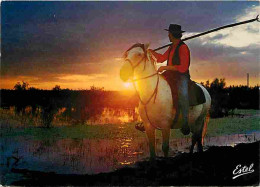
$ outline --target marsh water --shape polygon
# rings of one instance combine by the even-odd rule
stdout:
[[[104,172],[109,172],[126,165],[131,165],[138,161],[148,158],[149,154],[148,144],[145,138],[131,139],[133,138],[109,139],[64,139],[52,141],[48,140],[32,140],[21,137],[11,138],[4,138],[2,137],[0,142],[1,154],[1,170],[2,176],[13,168],[25,169],[38,171],[51,172],[62,174],[94,174]],[[212,146],[233,146],[241,142],[245,143],[254,142],[260,140],[260,131],[256,132],[250,132],[246,134],[238,134],[214,137],[206,137],[205,142],[204,149],[207,149]],[[180,139],[170,139],[170,156],[174,156],[181,152],[188,152],[190,144],[190,138],[184,138]],[[157,138],[157,145],[156,149],[159,156],[163,155],[161,148],[162,143],[161,139]]]
[[[114,171],[119,168],[126,166],[132,166],[135,162],[149,159],[149,147],[145,137],[133,138],[124,133],[122,136],[116,136],[121,138],[105,139],[100,138],[66,139],[59,139],[51,137],[43,140],[36,140],[28,136],[14,136],[10,137],[6,136],[0,137],[0,162],[1,184],[11,184],[11,182],[19,180],[17,174],[12,173],[12,168],[48,172],[54,172],[58,174],[94,174]],[[94,124],[109,124],[107,123],[118,124],[116,128],[125,128],[123,123],[137,121],[136,109],[132,110],[116,110],[104,109],[100,116],[96,119],[91,117],[87,123]],[[234,146],[239,143],[248,143],[260,140],[260,131],[255,131],[242,134],[236,134],[212,137],[205,137],[204,150],[212,146]],[[191,138],[170,138],[170,149],[169,156],[175,156],[183,152],[189,152],[191,142]],[[8,117],[12,114],[12,110],[2,113],[2,117],[6,114],[7,118],[1,125],[4,127],[13,126],[13,128],[21,128],[20,123],[12,122],[13,118]],[[157,145],[156,150],[158,156],[163,156],[162,149],[162,141],[159,136],[156,140]],[[64,123],[56,119],[56,126]]]

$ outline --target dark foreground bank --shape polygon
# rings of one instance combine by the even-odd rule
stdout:
[[[94,175],[63,175],[52,173],[48,173],[24,170],[13,169],[11,172],[23,174],[25,178],[24,180],[16,181],[11,185],[49,185],[63,185],[83,186],[90,185],[126,185],[130,186],[137,185],[214,185],[259,185],[259,142],[254,143],[246,144],[240,144],[234,147],[212,147],[202,153],[195,153],[191,155],[184,153],[172,158],[158,158],[152,165],[150,162],[146,161],[136,163],[135,166],[121,169],[114,172]],[[238,176],[242,171],[244,175]]]

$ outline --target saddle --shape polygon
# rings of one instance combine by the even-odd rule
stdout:
[[[189,104],[189,106],[194,106],[205,103],[206,101],[206,99],[203,91],[201,87],[196,84],[196,82],[195,82],[190,79],[189,78],[188,86]],[[172,94],[173,99],[174,107],[179,108],[177,107],[178,99],[178,86],[176,83],[178,79],[175,75],[169,74],[166,72],[167,73],[163,73],[163,75],[166,80],[170,86]]]
[[[194,106],[205,103],[206,101],[206,99],[203,91],[201,87],[196,84],[197,83],[191,80],[189,80],[188,88],[189,98],[189,106]]]

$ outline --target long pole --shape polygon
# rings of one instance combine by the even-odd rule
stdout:
[[[198,37],[204,35],[217,31],[223,29],[230,27],[233,27],[239,25],[248,23],[256,21],[260,22],[259,21],[259,15],[257,15],[257,17],[253,19],[248,20],[241,22],[236,23],[227,25],[217,28],[201,33],[190,37],[188,37],[184,39],[181,40],[184,41]],[[171,45],[173,44],[171,43],[166,45],[165,45],[161,47],[154,49],[154,51],[156,51],[162,49]]]

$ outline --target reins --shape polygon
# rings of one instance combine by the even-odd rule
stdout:
[[[154,96],[155,96],[154,99],[154,104],[155,102],[158,90],[159,80],[159,74],[157,77],[157,81],[156,86],[154,90],[152,95],[150,97],[146,102],[143,102],[140,96],[140,95],[137,90],[134,81],[133,84],[138,96],[141,103],[146,106],[151,100],[153,97]],[[155,73],[154,75],[156,75]]]
[[[141,62],[145,59],[146,61],[146,54],[134,67],[132,63],[129,59],[126,59],[126,62],[127,60],[130,64],[133,70],[138,66],[139,66]]]
[[[134,82],[145,79],[152,77],[156,75],[158,75],[158,73],[154,73],[154,74],[144,77],[136,79],[130,80],[133,82]]]
[[[152,126],[156,129],[161,129],[152,124],[152,123],[148,115],[147,108],[147,103],[148,105],[154,96],[154,100],[153,103],[155,103],[158,91],[159,80],[159,76],[157,71],[156,73],[153,74],[148,76],[136,79],[131,80],[131,82],[132,82],[139,99],[139,100],[144,107],[146,116],[148,120],[151,125]],[[156,86],[152,94],[146,102],[145,102],[142,100],[140,95],[136,87],[135,82],[146,79],[150,78],[154,76],[157,75],[157,81]],[[147,57],[146,52],[144,56],[134,67],[132,63],[129,59],[125,60],[128,61],[130,64],[133,70],[140,65],[143,60],[145,60],[144,68],[143,71],[145,70],[146,66]]]

